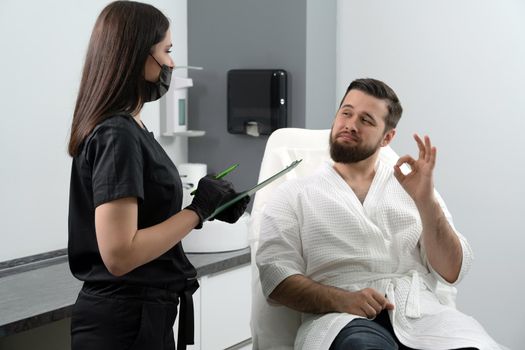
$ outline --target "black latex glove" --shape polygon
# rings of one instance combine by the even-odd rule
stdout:
[[[231,183],[225,180],[217,179],[212,175],[208,175],[199,180],[195,196],[191,204],[185,208],[196,212],[199,217],[199,224],[195,227],[198,229],[202,228],[203,221],[213,213],[215,209],[230,198],[236,194]]]
[[[229,223],[235,223],[242,215],[245,211],[250,201],[250,197],[248,196],[243,198],[233,205],[217,215],[215,218],[222,221]],[[232,197],[227,200],[229,200],[234,198],[238,194],[236,193]]]

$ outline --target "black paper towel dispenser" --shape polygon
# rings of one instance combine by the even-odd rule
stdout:
[[[273,131],[287,126],[287,76],[286,71],[279,69],[235,69],[228,71],[227,82],[227,88],[228,132],[236,134],[247,134],[252,136],[269,135]]]

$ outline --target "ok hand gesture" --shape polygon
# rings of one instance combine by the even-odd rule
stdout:
[[[424,136],[424,141],[415,133],[414,138],[417,143],[419,150],[419,158],[416,160],[409,155],[401,156],[394,167],[394,175],[404,189],[411,197],[417,205],[424,203],[433,198],[434,185],[433,184],[433,170],[435,165],[437,149],[431,145],[430,137]],[[405,163],[411,167],[411,172],[405,175],[401,172],[400,167]]]

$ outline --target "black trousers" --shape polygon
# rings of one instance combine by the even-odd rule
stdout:
[[[177,314],[178,294],[165,289],[137,286],[89,283],[85,283],[74,306],[71,324],[71,350],[143,350],[175,350],[173,327]]]

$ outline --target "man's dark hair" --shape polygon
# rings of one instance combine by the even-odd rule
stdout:
[[[372,96],[387,101],[388,114],[385,118],[385,132],[396,127],[399,120],[400,120],[402,113],[402,107],[398,98],[394,91],[388,85],[381,81],[369,78],[362,79],[356,79],[349,85],[343,98],[341,101],[340,106],[341,106],[348,92],[352,90],[358,90]]]

